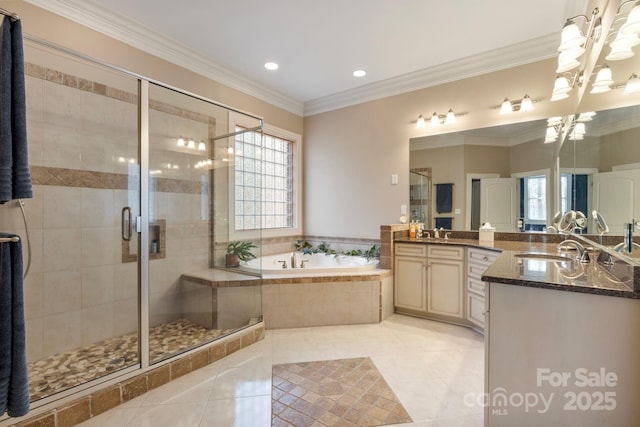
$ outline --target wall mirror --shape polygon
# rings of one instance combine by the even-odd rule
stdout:
[[[433,184],[441,182],[455,182],[454,205],[460,208],[448,213],[432,212],[432,220],[442,215],[451,216],[453,230],[477,230],[481,223],[488,220],[500,231],[544,231],[555,214],[575,210],[584,214],[587,223],[573,232],[588,235],[598,242],[598,230],[591,214],[594,209],[600,211],[610,230],[609,235],[622,236],[622,224],[640,218],[640,182],[634,177],[640,170],[640,92],[624,93],[631,76],[640,75],[640,46],[630,48],[631,56],[621,60],[611,56],[611,44],[634,3],[615,2],[606,7],[611,23],[597,47],[602,52],[592,52],[591,58],[596,58],[593,72],[583,78],[581,90],[573,90],[582,94],[577,108],[567,105],[572,110],[561,112],[565,119],[578,118],[580,113],[597,112],[585,125],[586,133],[580,140],[568,139],[552,144],[544,144],[547,124],[545,119],[411,139],[410,167],[433,167]],[[612,71],[611,90],[590,93],[599,71],[606,66]],[[490,203],[481,204],[483,182],[497,189],[509,180],[516,193],[506,191],[489,194]],[[491,204],[503,206],[498,212],[487,212]]]
[[[544,231],[551,214],[553,187],[553,167],[556,148],[554,144],[544,144],[547,120],[542,119],[416,138],[411,139],[411,168],[426,167],[431,168],[433,185],[444,183],[453,183],[453,209],[449,212],[442,212],[434,207],[426,226],[432,229],[436,222],[450,222],[453,230],[477,230],[483,222],[489,222],[499,231]]]
[[[611,240],[614,244],[622,240],[624,224],[640,219],[640,81],[636,79],[640,72],[640,46],[632,46],[625,55],[616,57],[612,52],[612,43],[616,38],[634,2],[621,5],[606,36],[592,75],[583,82],[586,86],[575,117],[582,113],[592,111],[596,112],[591,121],[585,122],[585,134],[583,139],[574,140],[568,139],[563,143],[560,159],[560,170],[563,178],[564,191],[571,194],[563,209],[581,206],[589,219],[585,236],[598,244],[601,240],[601,232],[592,213],[595,209],[605,221],[609,230],[607,234],[618,238]],[[606,66],[611,73],[611,83],[608,90],[598,93],[593,88],[599,72]],[[586,188],[580,189],[582,183],[586,183]],[[633,258],[639,258],[634,252]]]

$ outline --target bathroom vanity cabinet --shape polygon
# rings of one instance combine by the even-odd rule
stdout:
[[[485,325],[485,282],[481,280],[482,275],[498,256],[498,252],[477,248],[467,248],[467,297],[466,312],[468,321],[471,323],[473,328],[480,331],[484,331]]]
[[[640,300],[636,299],[505,284],[490,282],[487,288],[488,308],[485,362],[486,425],[490,427],[513,427],[565,426],[598,427],[637,426],[640,419],[640,389],[640,365],[636,362],[640,351],[640,341],[637,337],[640,326]]]
[[[408,244],[396,243],[395,248],[394,271],[394,290],[395,312],[439,320],[449,321],[455,323],[466,324],[465,313],[465,248],[461,246],[449,245]]]

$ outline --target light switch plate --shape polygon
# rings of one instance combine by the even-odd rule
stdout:
[[[400,213],[403,215],[407,214],[407,206],[405,205],[401,205]]]
[[[397,185],[398,183],[398,175],[396,174],[392,174],[391,177],[391,184],[393,185]]]

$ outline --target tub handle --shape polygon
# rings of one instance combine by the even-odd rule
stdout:
[[[310,260],[301,260],[300,264],[300,268],[305,268],[305,263],[306,263]]]
[[[287,268],[287,265],[286,260],[279,260],[276,262],[282,263],[282,268],[285,269]]]

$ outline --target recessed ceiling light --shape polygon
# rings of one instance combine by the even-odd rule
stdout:
[[[273,62],[268,62],[264,64],[264,67],[268,70],[273,71],[278,69],[279,67],[277,63]]]
[[[353,72],[353,76],[356,77],[363,77],[367,74],[365,70],[356,70]]]

